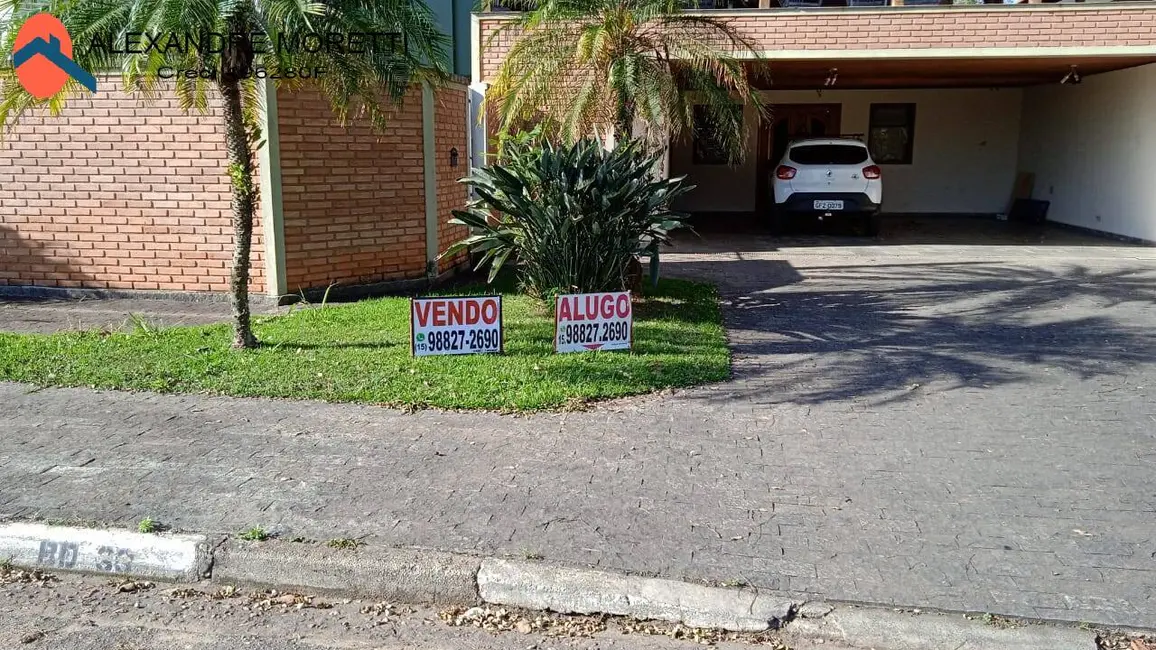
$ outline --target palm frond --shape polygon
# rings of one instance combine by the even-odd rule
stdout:
[[[706,103],[715,126],[726,131],[722,138],[736,160],[742,155],[746,135],[741,111],[733,111],[734,104],[751,104],[760,114],[766,110],[748,72],[748,62],[759,58],[752,40],[726,21],[686,13],[680,0],[541,0],[517,20],[507,22],[490,36],[508,33],[517,34],[487,94],[487,102],[497,106],[501,132],[507,133],[536,118],[554,124],[554,138],[571,142],[594,134],[627,130],[640,120],[660,139],[672,137],[693,126],[694,104]]]

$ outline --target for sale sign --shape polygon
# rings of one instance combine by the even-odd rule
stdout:
[[[556,319],[555,350],[560,353],[596,350],[613,350],[630,349],[632,345],[632,302],[630,292],[612,292],[610,293],[574,294],[559,296],[556,303]]]
[[[502,351],[503,342],[501,296],[483,296],[479,297],[445,297],[415,298],[411,300],[411,348],[414,356],[498,353]]]

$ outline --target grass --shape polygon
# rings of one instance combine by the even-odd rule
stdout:
[[[666,279],[640,299],[635,308],[635,349],[631,352],[600,352],[559,355],[552,352],[553,326],[552,308],[523,295],[507,294],[503,297],[506,338],[504,355],[412,358],[409,347],[409,305],[407,298],[386,298],[315,309],[300,309],[288,315],[255,319],[255,330],[265,346],[255,351],[233,351],[228,325],[162,328],[140,325],[127,332],[70,332],[47,335],[0,334],[0,379],[46,386],[74,386],[173,393],[202,393],[369,403],[412,408],[431,407],[511,411],[558,408],[588,401],[646,393],[663,388],[688,386],[727,379],[730,361],[715,291],[710,285]]]
[[[145,534],[152,534],[161,532],[162,526],[159,522],[147,516],[138,523],[138,532]]]
[[[254,526],[239,533],[238,537],[243,540],[248,541],[258,541],[256,542],[267,541],[271,537],[269,533],[259,526]]]

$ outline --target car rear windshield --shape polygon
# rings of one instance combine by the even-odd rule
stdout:
[[[815,145],[804,145],[793,147],[790,151],[790,159],[797,163],[805,165],[854,165],[868,161],[868,150],[862,146],[837,144],[817,144]]]

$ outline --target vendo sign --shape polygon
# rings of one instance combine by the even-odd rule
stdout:
[[[482,296],[478,297],[445,297],[415,298],[411,300],[411,349],[414,356],[498,353],[502,351],[503,341],[501,296]]]
[[[631,292],[611,292],[607,293],[573,294],[558,296],[556,303],[556,319],[555,350],[560,353],[596,350],[618,350],[631,348],[633,336]]]

